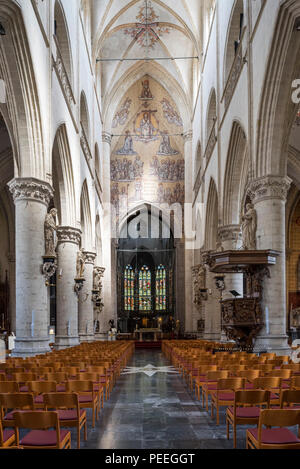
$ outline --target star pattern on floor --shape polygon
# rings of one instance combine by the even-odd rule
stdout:
[[[143,373],[150,377],[151,377],[157,373],[178,373],[173,366],[155,366],[151,364],[148,364],[148,365],[140,367],[126,367],[123,373],[121,374],[134,374]]]

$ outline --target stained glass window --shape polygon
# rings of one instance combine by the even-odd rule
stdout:
[[[143,266],[140,271],[139,274],[139,310],[142,311],[151,311],[151,273],[148,267],[147,266]]]
[[[134,311],[134,272],[132,266],[128,265],[125,269],[124,276],[124,309],[127,311]]]
[[[156,310],[159,311],[164,311],[167,309],[166,306],[166,271],[165,266],[161,265],[157,267],[156,274]]]

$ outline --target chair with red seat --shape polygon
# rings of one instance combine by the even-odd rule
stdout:
[[[230,425],[233,425],[234,443],[234,448],[236,448],[236,429],[237,425],[253,425],[258,424],[260,413],[262,406],[269,408],[270,404],[270,391],[266,390],[239,390],[235,392],[235,396],[234,405],[227,408],[226,413],[227,440],[229,439],[230,433]]]
[[[20,412],[14,412],[16,444],[25,449],[71,449],[71,435],[70,431],[60,429],[58,412],[38,411],[24,413]],[[19,432],[19,428],[26,429],[31,429],[20,441]]]
[[[217,382],[217,389],[211,393],[211,416],[213,419],[214,413],[214,408],[216,408],[216,424],[219,425],[219,411],[220,407],[228,406],[233,404],[235,399],[235,391],[244,389],[245,385],[245,378],[226,378],[224,379],[219,379]]]
[[[10,429],[3,429],[2,424],[0,419],[0,447],[2,448],[6,448],[11,446],[14,445],[15,441],[15,434],[14,430]]]
[[[78,393],[79,397],[79,404],[80,408],[92,408],[92,426],[95,427],[95,416],[98,421],[99,410],[100,404],[98,391],[96,391],[96,387],[93,381],[70,380],[66,382],[67,392],[72,393]]]
[[[31,381],[36,381],[38,380],[38,376],[34,373],[29,373],[24,372],[26,373],[14,373],[12,376],[12,380],[18,382],[19,384],[19,388],[20,392],[28,392],[28,387],[26,384],[26,382]]]
[[[104,406],[104,394],[105,384],[101,381],[101,377],[98,373],[92,372],[81,372],[81,373],[75,376],[74,379],[80,381],[93,381],[94,385],[94,390],[98,392],[99,403],[102,403],[102,409]]]
[[[229,370],[223,370],[221,371],[211,371],[207,373],[206,381],[203,383],[202,388],[202,407],[204,407],[204,400],[205,398],[206,405],[206,409],[208,412],[208,398],[217,388],[217,383],[219,379],[224,379],[228,378],[229,374]]]
[[[270,404],[276,406],[276,405],[280,406],[280,394],[282,386],[282,379],[279,377],[267,377],[263,376],[265,377],[261,377],[254,379],[253,385],[254,384],[253,388],[256,389],[268,390],[271,392],[270,397]]]
[[[45,393],[56,392],[56,382],[52,381],[29,381],[29,382],[25,384],[27,385],[29,392],[33,394],[34,396],[34,408],[37,409],[44,409],[44,401],[43,394]]]
[[[247,371],[242,371],[238,372],[237,377],[245,378],[246,382],[245,383],[245,389],[253,389],[253,380],[261,376],[261,371],[259,370],[245,370]]]
[[[300,410],[280,409],[264,409],[260,414],[258,428],[252,429],[248,429],[246,432],[246,449],[300,449]],[[294,426],[298,426],[298,435],[296,435],[287,427],[292,427]],[[271,428],[273,427],[279,427],[277,428]]]
[[[9,393],[19,393],[19,386],[17,382],[11,381],[2,381],[4,382],[0,382],[0,394]]]
[[[300,376],[293,376],[291,380],[291,384],[290,388],[293,389],[297,389],[295,390],[299,389],[300,391]]]
[[[300,410],[300,390],[299,390],[286,389],[281,391],[280,400],[280,408],[290,408],[298,410]]]
[[[2,423],[3,427],[7,428],[8,427],[12,428],[15,426],[14,415],[14,411],[21,410],[25,412],[34,410],[34,399],[33,394],[29,393],[5,393],[0,395],[0,416]],[[7,413],[8,408],[11,410]]]
[[[68,377],[67,373],[63,372],[53,372],[51,373],[46,373],[43,378],[45,382],[46,381],[52,381],[56,382],[57,385],[56,390],[58,392],[66,392],[66,384],[65,384],[68,379]]]
[[[60,425],[63,428],[77,427],[77,448],[80,449],[80,431],[84,426],[84,436],[85,442],[87,439],[87,418],[85,409],[80,409],[79,402],[78,394],[74,393],[52,393],[48,394],[44,394],[44,398],[45,410],[56,410],[58,413]]]

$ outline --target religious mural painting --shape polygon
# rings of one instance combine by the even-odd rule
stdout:
[[[158,204],[184,204],[184,194],[185,164],[183,156],[184,147],[183,136],[183,128],[179,125],[182,121],[174,103],[166,90],[152,78],[146,75],[143,79],[139,80],[128,92],[115,116],[121,115],[124,108],[125,103],[130,103],[126,120],[118,119],[119,136],[115,135],[112,141],[111,172],[111,202],[115,207],[117,218],[124,215],[126,211],[140,202],[146,202]]]
[[[162,36],[169,34],[172,28],[170,26],[159,24],[159,17],[156,13],[150,0],[144,0],[143,5],[139,9],[138,15],[136,17],[136,22],[135,26],[124,29],[124,34],[133,38],[141,48],[146,49],[153,49]]]
[[[112,128],[116,128],[117,127],[120,125],[124,125],[127,121],[129,114],[130,107],[132,102],[132,100],[128,98],[127,97],[120,110],[120,111],[115,114],[112,124]]]

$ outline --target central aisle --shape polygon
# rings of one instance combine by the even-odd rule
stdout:
[[[137,350],[128,364],[129,370],[119,378],[109,401],[105,405],[95,429],[89,428],[88,442],[82,442],[82,448],[101,449],[232,449],[232,440],[227,441],[224,414],[221,414],[221,424],[218,428],[204,409],[203,410],[194,398],[177,373],[171,372],[170,364],[160,351],[154,350]],[[245,448],[245,429],[238,433],[238,448]],[[159,372],[154,367],[162,367]]]

